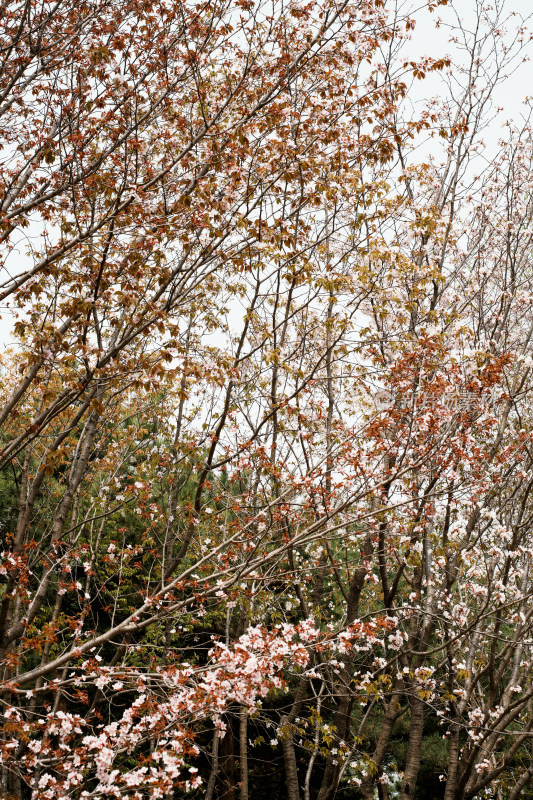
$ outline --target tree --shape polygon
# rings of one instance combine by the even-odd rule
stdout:
[[[283,798],[329,800],[342,790],[364,799],[419,796],[424,743],[437,741],[445,777],[431,791],[449,800],[489,795],[524,796],[532,776],[527,747],[531,732],[530,495],[531,480],[530,329],[522,311],[530,301],[530,128],[512,132],[491,169],[472,175],[493,90],[526,42],[522,30],[511,48],[500,34],[501,12],[482,8],[473,38],[462,30],[468,60],[463,73],[443,60],[410,61],[404,55],[414,20],[379,0],[353,3],[113,3],[96,0],[85,5],[17,3],[2,14],[2,163],[3,298],[18,315],[19,348],[3,357],[2,412],[3,582],[0,611],[3,716],[2,793],[19,798],[144,797],[247,795],[263,780],[254,763],[254,747],[283,763]],[[408,112],[409,80],[443,71],[447,102]],[[416,163],[416,146],[425,134],[444,163]]]

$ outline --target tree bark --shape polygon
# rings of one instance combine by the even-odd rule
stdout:
[[[222,800],[236,800],[236,793],[234,739],[231,721],[228,717],[226,720],[227,728],[225,736],[221,738],[219,747],[220,781],[220,790],[218,797]]]
[[[444,800],[455,800],[456,795],[457,779],[459,759],[459,727],[453,723],[449,738],[449,747],[448,768]]]
[[[247,751],[248,709],[243,705],[240,710],[239,752],[240,770],[240,800],[248,800],[248,772]]]
[[[400,800],[411,800],[414,796],[420,764],[424,717],[424,710],[423,701],[417,696],[410,697],[411,715],[409,743],[404,774],[404,778],[400,795]]]
[[[205,795],[204,800],[212,800],[217,776],[219,769],[219,734],[218,729],[215,728],[213,736],[211,769]]]

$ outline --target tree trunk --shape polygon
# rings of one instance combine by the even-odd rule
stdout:
[[[403,710],[399,702],[401,691],[401,682],[397,681],[395,687],[395,692],[386,707],[380,730],[380,734],[372,756],[372,760],[376,766],[379,774],[381,771],[381,767],[389,746],[395,723]],[[363,800],[374,800],[375,795],[374,791],[376,775],[367,774],[367,777],[363,779],[361,787],[361,793]]]
[[[219,747],[220,779],[220,790],[217,796],[221,800],[236,800],[236,794],[235,790],[236,786],[234,740],[233,732],[230,719],[226,718],[227,729],[225,736],[221,738]]]
[[[292,732],[287,734],[283,741],[283,752],[284,756],[287,794],[287,800],[300,800],[297,766]]]
[[[424,718],[424,709],[422,700],[416,696],[410,697],[411,717],[409,743],[402,787],[400,796],[400,800],[410,800],[414,797],[416,784],[420,765],[421,750]]]
[[[456,796],[457,778],[459,759],[459,727],[453,724],[449,739],[449,746],[448,769],[444,800],[455,800]]]
[[[290,712],[281,719],[281,726],[289,726],[286,732],[284,732],[283,745],[283,751],[285,767],[287,794],[287,800],[300,800],[297,765],[294,747],[293,734],[290,727],[300,712],[307,692],[308,680],[305,676],[302,676]]]
[[[219,769],[219,734],[218,729],[215,728],[213,736],[211,769],[205,795],[204,800],[212,800],[217,776]]]
[[[240,713],[239,749],[240,773],[240,800],[248,800],[248,774],[247,751],[247,732],[248,710],[245,706],[241,706]]]

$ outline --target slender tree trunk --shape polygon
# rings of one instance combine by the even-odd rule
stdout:
[[[213,735],[211,769],[205,795],[204,800],[212,800],[217,776],[219,769],[219,734],[218,729],[215,728]]]
[[[225,736],[220,740],[219,751],[220,773],[220,798],[224,800],[236,800],[236,787],[235,764],[234,741],[231,719],[226,719],[227,728]]]
[[[280,724],[282,727],[287,726],[283,740],[283,751],[285,767],[287,794],[287,800],[300,800],[297,764],[291,727],[297,716],[300,712],[306,695],[308,683],[308,678],[301,676],[296,696],[289,713],[282,718]]]
[[[449,738],[449,751],[447,777],[444,800],[456,800],[456,795],[457,779],[459,759],[459,737],[460,731],[458,726],[454,724],[452,727]]]
[[[248,800],[248,772],[247,751],[248,709],[243,705],[240,710],[239,752],[240,766],[240,800]]]
[[[297,765],[292,732],[287,734],[283,741],[283,750],[285,765],[285,770],[287,794],[287,800],[300,800]]]
[[[388,749],[396,721],[401,714],[403,710],[399,702],[401,691],[401,683],[398,681],[395,687],[396,691],[389,703],[386,706],[378,740],[372,756],[372,760],[377,768],[378,775],[382,770],[382,764]],[[364,778],[360,789],[363,800],[374,800],[375,795],[374,791],[376,775],[367,774],[366,778]]]
[[[350,737],[350,724],[353,701],[352,693],[350,689],[350,683],[352,671],[352,665],[349,661],[347,668],[343,670],[337,684],[337,710],[335,716],[336,737],[340,740],[347,741]],[[335,756],[329,755],[327,761],[326,768],[318,796],[318,800],[333,800],[337,790],[341,772],[342,765]]]
[[[533,778],[533,763],[523,774],[513,787],[508,797],[508,800],[518,800],[522,795],[522,791]]]
[[[317,718],[314,739],[314,748],[307,768],[304,787],[304,800],[311,800],[311,778],[313,769],[320,747],[320,729],[319,720],[321,712],[322,698],[322,691],[324,687],[322,683],[322,688],[320,693],[317,698],[317,703],[316,710]]]
[[[416,785],[420,764],[424,717],[424,710],[423,701],[416,696],[410,697],[411,714],[409,743],[402,787],[400,795],[400,800],[410,800],[414,797]]]

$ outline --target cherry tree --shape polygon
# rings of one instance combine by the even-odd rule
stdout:
[[[504,12],[481,7],[474,34],[456,25],[455,42],[463,67],[444,59],[409,59],[409,35],[417,20],[381,0],[347,3],[114,3],[97,0],[84,5],[19,3],[2,15],[1,185],[3,301],[16,320],[17,345],[2,357],[2,536],[0,642],[2,665],[2,794],[19,798],[228,796],[249,800],[256,747],[282,766],[287,800],[331,800],[341,789],[356,798],[412,798],[420,781],[428,725],[446,753],[437,790],[447,800],[520,796],[532,777],[527,747],[531,731],[530,495],[532,427],[530,423],[530,127],[512,128],[490,167],[480,167],[492,95],[529,41],[523,27],[511,41],[502,34]],[[442,96],[412,111],[411,81],[442,75]],[[422,164],[416,149],[425,136],[433,156]],[[394,746],[400,734],[406,746],[399,759]]]

